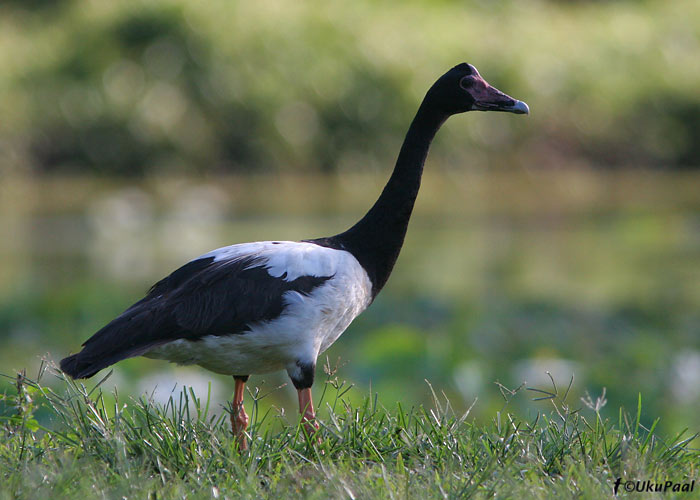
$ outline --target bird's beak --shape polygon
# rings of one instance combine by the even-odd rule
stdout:
[[[471,90],[472,96],[476,99],[472,109],[480,111],[494,111],[509,112],[517,114],[529,114],[529,107],[525,102],[514,99],[482,80],[484,84]]]
[[[529,114],[529,109],[528,105],[524,102],[519,100],[514,100],[514,103],[511,105],[506,105],[497,110],[499,111],[509,112],[517,114]]]
[[[484,111],[492,111],[509,112],[517,114],[529,114],[529,107],[525,102],[511,98],[505,94],[501,93],[496,89],[492,89],[497,91],[500,95],[498,99],[490,100],[481,100],[474,103],[473,110]]]

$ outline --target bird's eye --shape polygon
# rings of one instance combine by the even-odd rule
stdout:
[[[461,87],[466,90],[467,89],[471,88],[474,84],[476,79],[472,76],[464,76],[460,81],[460,87]]]

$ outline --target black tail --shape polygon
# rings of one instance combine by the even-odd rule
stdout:
[[[78,378],[87,378],[91,377],[104,367],[96,364],[83,361],[80,358],[82,353],[77,353],[60,360],[60,369],[65,373],[75,379]]]
[[[211,268],[203,280],[199,277],[202,271],[210,268],[214,257],[190,262],[153,286],[147,295],[101,329],[85,342],[81,351],[65,358],[60,363],[61,370],[73,378],[89,378],[101,370],[119,361],[144,354],[154,347],[181,338],[199,338],[208,333],[197,333],[195,326],[205,330],[218,316],[229,317],[222,313],[212,312],[215,318],[210,321],[206,316],[202,319],[196,315],[194,320],[188,320],[188,325],[182,326],[178,317],[188,315],[190,310],[209,310],[217,297],[228,298],[231,294],[227,287],[224,292],[201,292],[215,283],[219,286],[228,287],[228,282],[224,279],[232,272],[234,277],[254,261],[249,259],[233,261],[232,270],[215,274],[216,268]],[[190,282],[194,283],[182,291],[179,287]],[[265,305],[272,300],[265,295]],[[245,279],[246,286],[254,281]],[[168,298],[174,293],[172,301]],[[229,309],[237,310],[235,305]],[[259,268],[267,276],[267,272]]]
[[[163,344],[166,340],[154,338],[156,333],[162,331],[173,331],[167,322],[168,316],[155,314],[142,300],[130,308],[100,330],[84,343],[81,351],[65,358],[60,363],[61,370],[73,378],[87,378],[91,377],[101,370],[117,362],[131,357],[140,356],[156,345]]]

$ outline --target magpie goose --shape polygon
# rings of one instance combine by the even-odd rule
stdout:
[[[311,393],[317,357],[336,341],[353,319],[370,305],[387,281],[401,249],[420,183],[423,167],[431,141],[448,116],[473,110],[528,114],[528,106],[490,86],[472,65],[463,62],[442,75],[428,91],[407,133],[392,174],[378,200],[364,217],[349,229],[335,236],[298,241],[272,241],[238,244],[221,248],[198,257],[155,284],[146,295],[86,341],[81,351],[62,360],[59,367],[73,378],[86,378],[121,360],[136,356],[163,359],[183,365],[196,364],[217,373],[233,375],[235,386],[231,426],[242,450],[247,446],[245,435],[248,419],[243,406],[244,387],[249,375],[285,369],[298,392],[300,410],[306,431],[311,435],[317,428]]]

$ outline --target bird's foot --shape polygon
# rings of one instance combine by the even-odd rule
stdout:
[[[248,448],[246,430],[249,424],[249,418],[245,411],[243,404],[239,403],[238,405],[234,404],[232,408],[232,412],[230,416],[232,431],[237,441],[239,450],[245,452]]]
[[[320,438],[318,435],[319,425],[317,421],[312,400],[311,388],[298,389],[299,405],[301,416],[301,423],[305,432],[305,435],[313,442],[320,443]]]
[[[320,443],[320,437],[317,437],[318,432],[320,427],[318,423],[314,412],[306,411],[302,417],[302,425],[305,432],[308,437],[313,441]]]

